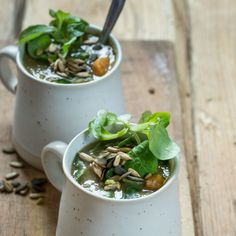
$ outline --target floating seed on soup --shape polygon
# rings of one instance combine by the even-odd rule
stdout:
[[[76,74],[78,77],[86,78],[91,76],[90,73],[86,72],[80,72]]]
[[[128,170],[132,176],[139,177],[141,177],[139,173],[135,170],[131,168],[128,168]]]
[[[114,173],[118,175],[122,175],[127,172],[126,171],[126,170],[119,165],[117,166],[115,166],[114,169]]]
[[[127,154],[123,152],[118,152],[118,155],[120,155],[122,160],[127,160],[125,161],[130,160],[133,159]]]
[[[97,159],[102,159],[108,156],[110,153],[106,151],[104,151],[100,153],[97,157]]]
[[[133,181],[138,182],[144,182],[144,179],[137,177],[129,175],[126,177],[126,178]]]
[[[62,61],[60,59],[58,62],[58,68],[60,72],[64,72],[65,71],[65,67]]]
[[[101,167],[97,164],[93,162],[91,166],[95,174],[101,179],[103,175],[103,171]]]
[[[121,180],[129,175],[130,175],[131,172],[129,171],[120,176],[119,180]]]
[[[115,167],[119,165],[121,160],[121,156],[119,155],[118,154],[115,158],[114,162],[113,163],[114,168]]]
[[[122,147],[118,149],[122,152],[125,152],[126,153],[131,151],[132,149],[133,148],[126,147]]]
[[[82,152],[80,152],[79,155],[80,159],[87,162],[93,162],[94,160],[94,158],[87,154]]]
[[[107,146],[107,151],[114,153],[120,152],[119,151],[119,149],[115,147],[109,146],[108,148]]]

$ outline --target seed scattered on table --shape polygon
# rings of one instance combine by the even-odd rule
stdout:
[[[43,205],[44,203],[44,199],[45,198],[41,197],[37,199],[36,202],[37,205]]]
[[[40,193],[30,193],[29,197],[32,199],[34,199],[43,198],[44,196],[44,194]]]
[[[16,151],[12,145],[9,144],[7,145],[2,148],[2,152],[6,154],[12,154],[16,153]]]
[[[11,172],[5,175],[6,180],[14,179],[15,178],[19,176],[19,173],[15,172]]]
[[[41,186],[45,184],[46,182],[47,184],[47,178],[43,177],[39,177],[41,178],[34,178],[31,180],[31,184],[34,185]]]
[[[9,181],[5,180],[3,180],[3,182],[4,188],[7,193],[9,193],[13,192],[13,187]]]
[[[12,167],[17,168],[21,168],[25,165],[21,162],[17,161],[12,161],[8,164]]]
[[[29,187],[28,183],[27,182],[25,183],[21,183],[17,188],[16,187],[14,191],[15,193],[16,194],[21,193],[19,192]]]

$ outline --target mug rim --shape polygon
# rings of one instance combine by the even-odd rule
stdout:
[[[72,177],[71,173],[67,170],[66,165],[68,157],[68,151],[73,143],[79,138],[89,132],[87,127],[86,129],[77,134],[69,143],[64,153],[63,158],[62,165],[63,171],[66,177],[74,187],[95,198],[98,199],[105,201],[120,203],[129,203],[139,201],[144,201],[152,198],[160,194],[165,191],[172,185],[173,181],[177,179],[180,167],[180,154],[179,154],[174,158],[175,166],[174,170],[171,174],[171,176],[163,186],[159,189],[152,193],[148,195],[137,198],[129,199],[121,199],[109,198],[104,196],[98,195],[84,188]]]
[[[21,55],[19,48],[16,56],[16,63],[20,71],[29,79],[29,78],[40,83],[57,87],[64,87],[68,88],[73,87],[80,87],[89,86],[103,81],[110,77],[110,75],[114,73],[119,67],[123,56],[121,46],[119,40],[112,34],[110,34],[110,38],[112,43],[114,44],[114,48],[116,49],[116,58],[115,63],[112,67],[105,75],[101,77],[97,80],[93,80],[88,82],[76,84],[77,83],[67,84],[53,83],[46,80],[41,80],[35,77],[27,71],[22,62]],[[92,24],[89,24],[89,29],[94,30],[96,30],[100,32],[102,31],[102,29],[96,25]]]

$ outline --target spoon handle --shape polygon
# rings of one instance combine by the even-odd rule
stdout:
[[[103,44],[106,42],[114,26],[122,10],[125,3],[125,0],[112,0],[112,1],[107,17],[104,25],[103,28],[101,35],[99,39],[99,42]]]

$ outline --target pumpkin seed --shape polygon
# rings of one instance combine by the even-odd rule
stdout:
[[[7,145],[2,148],[2,152],[6,154],[12,154],[16,153],[16,151],[12,145],[9,144]]]
[[[19,176],[19,173],[15,172],[12,172],[5,175],[6,180],[14,179],[15,178]]]
[[[79,155],[80,159],[87,162],[93,162],[94,160],[95,159],[91,156],[83,152],[80,152]]]
[[[22,162],[14,161],[12,161],[8,164],[12,167],[17,168],[22,168],[24,166]]]
[[[5,191],[9,193],[13,192],[13,187],[9,181],[5,180],[3,180],[3,183]]]
[[[121,156],[119,155],[118,154],[115,158],[114,163],[113,161],[113,165],[114,167],[119,165],[120,164]]]
[[[130,174],[133,176],[141,178],[139,177],[141,177],[139,173],[135,170],[131,168],[128,168],[128,171],[132,172]]]
[[[45,197],[44,196],[44,194],[40,193],[30,193],[29,197],[32,199],[37,199]]]

